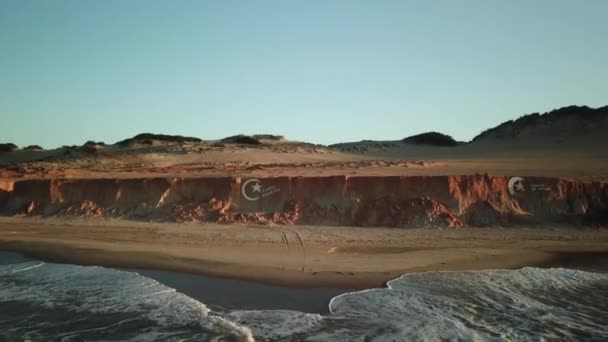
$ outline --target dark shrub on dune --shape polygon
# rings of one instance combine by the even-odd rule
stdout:
[[[135,143],[135,140],[131,138],[129,138],[118,142],[115,144],[121,147],[128,147]]]
[[[25,146],[24,150],[31,151],[43,151],[44,149],[44,148],[38,145],[30,145],[26,147]]]
[[[171,142],[199,142],[203,141],[200,138],[183,136],[179,135],[171,135],[157,134],[147,133],[143,133],[135,136],[133,139],[138,140],[148,139],[155,140]]]
[[[126,147],[131,145],[135,143],[140,143],[149,144],[149,142],[154,140],[166,142],[182,143],[189,142],[200,142],[203,140],[195,137],[191,137],[176,135],[170,135],[147,133],[142,133],[130,138],[117,142],[116,144],[122,147]]]
[[[278,141],[283,140],[286,138],[284,136],[280,135],[262,134],[254,134],[256,135],[252,135],[251,137],[258,140],[267,140]]]
[[[98,150],[97,149],[97,145],[87,144],[85,144],[79,148],[79,150],[87,154],[97,154]]]
[[[481,141],[487,139],[496,139],[500,140],[509,139],[515,139],[523,136],[556,135],[563,137],[567,135],[572,136],[586,135],[588,131],[595,127],[601,127],[598,125],[608,117],[608,106],[596,108],[591,108],[587,106],[569,106],[553,110],[542,114],[534,113],[522,116],[514,120],[506,121],[495,127],[486,130],[473,138],[472,142]]]
[[[259,140],[250,136],[244,135],[240,134],[242,135],[237,135],[228,137],[221,140],[221,142],[229,143],[244,144],[258,145],[262,144]]]
[[[71,155],[73,151],[74,152],[78,151],[79,147],[80,146],[74,145],[64,145],[60,148],[63,150],[63,154],[66,155]]]
[[[90,140],[86,142],[82,145],[84,146],[88,145],[97,146],[103,146],[107,145],[103,142],[98,142],[91,140]]]
[[[456,146],[460,144],[460,143],[453,139],[451,136],[436,132],[428,132],[408,137],[402,140],[402,142],[410,144],[424,145],[439,146]]]
[[[86,153],[87,154],[97,154],[99,146],[100,147],[102,147],[106,145],[102,142],[96,142],[91,140],[89,141],[88,141],[79,148],[79,150]]]
[[[18,149],[18,146],[12,143],[0,143],[0,152],[10,152],[14,151]]]

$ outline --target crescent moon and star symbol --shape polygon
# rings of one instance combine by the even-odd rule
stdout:
[[[275,186],[265,187],[263,186],[261,181],[257,178],[253,178],[249,179],[243,183],[241,188],[241,192],[244,198],[250,201],[256,201],[263,197],[266,197],[281,190]]]
[[[259,199],[261,196],[261,182],[257,179],[253,178],[255,179],[250,179],[246,181],[243,183],[241,191],[244,198],[251,201],[255,201]],[[248,186],[252,189],[251,193],[249,196],[247,190]]]
[[[524,179],[521,177],[511,177],[508,182],[508,188],[509,192],[511,195],[515,195],[518,193],[523,192],[526,190],[524,184]]]

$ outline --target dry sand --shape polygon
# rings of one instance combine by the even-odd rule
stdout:
[[[241,279],[282,286],[364,288],[382,286],[384,282],[405,273],[434,270],[465,270],[555,265],[580,255],[592,267],[597,260],[608,260],[608,230],[562,228],[522,229],[409,230],[403,229],[303,226],[235,226],[204,224],[163,224],[113,220],[78,220],[2,218],[0,222],[0,249],[19,252],[45,260],[78,264],[151,269],[159,269]]]
[[[567,144],[543,139],[493,143],[489,142],[469,144],[455,147],[416,146],[392,141],[387,148],[375,143],[351,143],[364,150],[352,152],[342,147],[330,148],[308,144],[290,143],[254,146],[248,145],[225,145],[219,146],[209,143],[191,143],[185,144],[165,143],[149,147],[138,146],[127,148],[109,146],[102,148],[94,155],[78,152],[68,153],[60,149],[45,151],[20,151],[0,154],[0,180],[38,178],[52,179],[63,178],[97,178],[189,177],[241,176],[262,177],[293,176],[330,176],[339,175],[362,176],[424,176],[486,174],[498,176],[515,176],[559,177],[582,180],[608,180],[608,151],[595,137],[579,137],[574,141]]]

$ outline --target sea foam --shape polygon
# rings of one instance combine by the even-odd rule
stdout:
[[[567,269],[524,268],[519,270],[498,270],[455,272],[431,272],[407,274],[388,282],[387,287],[348,293],[333,298],[329,304],[330,314],[324,315],[284,310],[238,310],[214,312],[204,304],[154,280],[135,273],[94,266],[80,266],[35,262],[0,266],[0,339],[17,340],[85,340],[184,341],[346,341],[447,340],[608,340],[608,332],[604,324],[608,321],[608,275]]]

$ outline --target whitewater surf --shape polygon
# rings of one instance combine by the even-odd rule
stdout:
[[[152,279],[130,272],[95,266],[81,266],[31,261],[0,265],[0,340],[57,341],[102,340],[160,341],[377,341],[454,339],[477,340],[607,340],[608,334],[605,324],[608,310],[608,274],[587,272],[562,268],[550,269],[532,268],[459,272],[429,272],[408,274],[388,282],[387,287],[348,293],[333,298],[329,304],[330,314],[324,315],[284,310],[211,310],[206,305]]]

